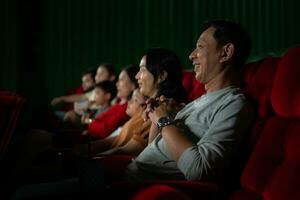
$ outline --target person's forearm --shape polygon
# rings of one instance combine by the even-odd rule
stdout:
[[[150,128],[149,133],[148,144],[150,144],[155,138],[158,134],[159,132],[156,124],[154,123],[152,123]]]
[[[177,162],[183,152],[188,148],[195,145],[193,143],[185,137],[183,133],[181,132],[179,128],[178,128],[174,125],[170,125],[162,128],[162,135],[164,139],[164,141],[168,149],[171,154],[172,158]]]
[[[88,100],[88,98],[83,94],[75,94],[71,95],[65,96],[60,97],[64,103],[65,102],[70,103],[78,101]]]

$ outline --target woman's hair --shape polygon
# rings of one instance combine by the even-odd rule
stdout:
[[[161,48],[149,48],[145,55],[146,57],[146,67],[149,72],[154,76],[154,80],[155,82],[164,71],[168,74],[166,79],[158,85],[158,92],[156,96],[160,96],[163,95],[167,98],[172,98],[179,102],[187,102],[188,98],[187,93],[182,84],[182,70],[181,63],[179,59],[175,53],[169,50]]]
[[[126,71],[126,72],[128,75],[130,79],[135,86],[136,89],[138,86],[138,85],[137,81],[135,77],[139,70],[139,67],[138,66],[133,64],[129,64],[129,65],[124,66],[122,70],[123,72],[123,70]]]
[[[111,78],[112,75],[113,76],[117,77],[117,75],[115,69],[114,64],[110,63],[102,63],[98,66],[100,67],[100,66],[105,68],[108,72]]]

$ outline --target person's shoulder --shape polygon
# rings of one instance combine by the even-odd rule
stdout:
[[[232,86],[221,90],[220,92],[216,102],[216,107],[226,107],[232,105],[230,106],[238,107],[242,107],[247,104],[249,103],[247,98],[246,97],[246,96],[239,87]]]

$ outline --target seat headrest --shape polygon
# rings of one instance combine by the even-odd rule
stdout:
[[[278,115],[286,117],[295,117],[300,118],[300,45],[289,49],[283,56],[280,61],[275,77],[272,90],[271,97],[271,101],[273,108]]]
[[[243,70],[245,83],[244,89],[245,93],[249,95],[252,100],[257,103],[258,109],[258,114],[260,118],[264,118],[270,116],[274,112],[271,105],[271,93],[274,79],[280,58],[278,57],[268,57],[264,59],[246,64]]]

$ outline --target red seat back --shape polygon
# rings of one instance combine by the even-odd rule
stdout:
[[[202,95],[206,92],[205,89],[204,84],[199,83],[196,79],[195,76],[195,72],[186,70],[186,71],[183,72],[182,81],[182,83],[188,94],[189,100],[190,101],[192,101],[196,99]]]
[[[271,105],[271,93],[274,79],[275,75],[280,59],[279,57],[270,57],[254,62],[246,64],[243,71],[245,83],[243,90],[254,105],[257,112],[256,120],[250,135],[249,141],[249,145],[252,147],[256,142],[266,121],[270,116],[274,115],[274,111]]]
[[[3,158],[6,152],[8,146],[11,140],[11,138],[16,126],[20,111],[22,107],[24,100],[22,97],[16,94],[6,91],[1,91],[0,94],[0,159],[4,159]]]
[[[241,179],[242,190],[231,195],[231,199],[270,199],[274,200],[295,199],[300,199],[300,192],[299,188],[300,182],[300,98],[300,46],[289,50],[281,59],[275,77],[271,93],[271,100],[272,106],[275,112],[274,116],[268,119],[255,148],[243,172]]]

